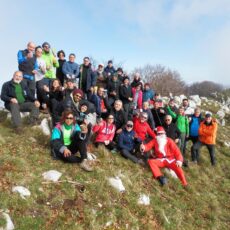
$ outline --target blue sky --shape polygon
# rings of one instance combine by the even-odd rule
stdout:
[[[73,51],[76,55],[77,62],[81,64],[83,56],[91,56],[99,62],[105,62],[110,59],[114,59],[118,63],[122,62],[125,70],[131,71],[136,67],[141,67],[147,64],[161,64],[179,72],[184,80],[188,83],[197,81],[210,80],[226,85],[230,85],[230,1],[226,0],[102,0],[95,1],[91,0],[44,0],[30,1],[26,0],[14,1],[1,0],[0,36],[2,55],[0,55],[0,84],[11,78],[12,74],[17,68],[16,54],[19,49],[24,49],[28,41],[33,41],[38,45],[47,40],[56,50],[63,49],[68,54]]]

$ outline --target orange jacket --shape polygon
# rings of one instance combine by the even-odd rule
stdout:
[[[217,125],[217,123],[215,119],[212,119],[212,121],[210,125],[208,125],[204,122],[206,121],[201,122],[199,129],[199,141],[205,144],[216,144]]]

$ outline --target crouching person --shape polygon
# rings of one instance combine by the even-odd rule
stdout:
[[[156,157],[155,159],[149,159],[148,162],[154,177],[159,181],[162,186],[167,183],[167,179],[163,175],[160,170],[160,168],[168,168],[173,170],[181,181],[184,187],[188,184],[185,178],[184,173],[181,167],[182,167],[183,158],[181,153],[179,149],[173,140],[167,137],[165,131],[162,126],[158,126],[157,129],[157,137],[148,143],[144,145],[145,144],[141,144],[140,148],[141,152],[146,152],[152,149],[153,149]]]
[[[69,163],[80,163],[80,167],[86,171],[92,171],[92,169],[89,165],[87,159],[87,150],[86,146],[87,136],[88,131],[86,126],[82,125],[81,128],[75,121],[73,112],[70,110],[65,110],[62,115],[60,122],[55,127],[52,132],[51,141],[51,152],[53,155],[55,157]],[[80,157],[75,155],[79,150]]]
[[[138,145],[136,144],[141,142],[141,140],[136,138],[135,137],[135,133],[133,130],[133,122],[128,120],[125,127],[119,136],[118,147],[120,150],[121,155],[126,158],[129,159],[135,163],[142,164],[140,165],[145,165],[144,161],[142,159],[138,159],[135,154],[135,145]]]

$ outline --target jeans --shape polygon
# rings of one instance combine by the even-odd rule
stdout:
[[[135,163],[138,163],[138,158],[134,155],[130,152],[132,151],[128,151],[127,149],[121,149],[121,155],[124,157],[129,159]]]

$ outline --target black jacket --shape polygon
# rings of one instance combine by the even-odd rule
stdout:
[[[124,104],[130,103],[131,102],[127,99],[130,97],[132,97],[132,89],[130,85],[127,87],[125,85],[121,85],[119,89],[120,98]]]
[[[116,111],[113,107],[110,112],[110,115],[111,113],[114,117],[114,123],[116,127],[116,129],[119,129],[124,127],[127,121],[126,118],[124,110],[120,109],[122,110]]]
[[[121,84],[119,80],[115,81],[111,81],[113,80],[109,81],[107,85],[108,95],[109,98],[119,99],[119,90],[120,84]],[[116,92],[116,96],[112,95],[111,92],[115,92],[114,91]]]
[[[172,124],[168,125],[165,123],[164,122],[163,126],[166,132],[167,137],[168,137],[174,140],[180,138],[181,131],[180,133],[180,131],[177,127],[177,125],[171,122],[171,123]]]
[[[5,108],[8,109],[9,109],[10,100],[13,98],[16,98],[14,83],[12,79],[11,81],[5,82],[2,87],[1,96],[1,100],[5,102]],[[20,84],[21,85],[24,97],[26,102],[34,102],[35,100],[35,98],[27,86],[22,80]]]
[[[162,126],[164,122],[164,118],[167,113],[166,112],[164,108],[160,108],[156,109],[154,107],[151,111],[155,122],[155,127],[160,126]],[[163,111],[165,112],[161,112],[161,110]]]

